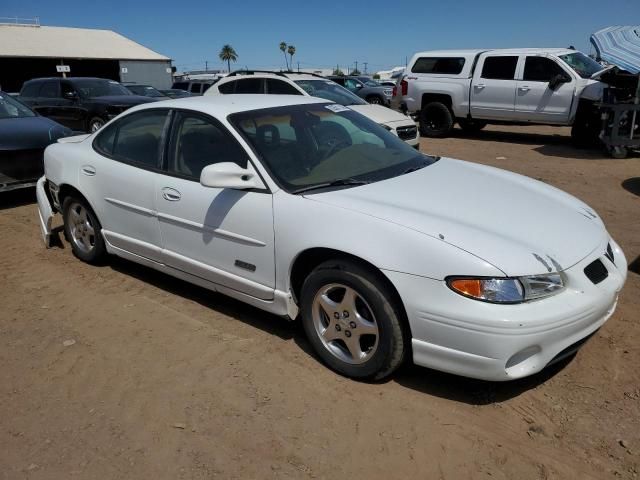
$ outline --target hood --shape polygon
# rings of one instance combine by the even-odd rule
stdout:
[[[117,95],[115,96],[111,96],[91,97],[86,100],[95,103],[110,105],[127,105],[131,106],[158,101],[154,98],[136,95]]]
[[[364,186],[308,195],[307,199],[355,211],[420,232],[450,244],[483,259],[510,276],[532,275],[564,270],[576,264],[605,242],[608,237],[602,222],[590,208],[577,199],[555,188],[538,181],[506,171],[473,163],[443,158],[436,163],[412,173]],[[467,272],[451,272],[451,275],[465,275]]]
[[[365,104],[367,105],[350,105],[347,107],[365,116],[378,124],[402,121],[408,122],[412,124],[416,124],[411,119],[411,118],[389,108],[379,105]]]
[[[0,119],[0,150],[10,150],[33,149],[43,148],[61,138],[72,133],[69,129],[45,117],[39,116],[25,117]]]

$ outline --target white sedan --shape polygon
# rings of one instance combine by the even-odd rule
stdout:
[[[353,378],[380,379],[392,373],[409,355],[417,365],[488,380],[507,380],[527,376],[576,351],[611,315],[626,277],[626,259],[596,213],[581,201],[543,183],[502,170],[451,159],[424,156],[374,122],[345,107],[314,98],[296,96],[230,95],[165,101],[131,108],[94,134],[60,140],[45,151],[45,176],[38,181],[37,193],[42,230],[48,242],[53,214],[60,211],[75,256],[91,264],[112,253],[243,301],[267,311],[301,321],[315,351],[330,368]]]

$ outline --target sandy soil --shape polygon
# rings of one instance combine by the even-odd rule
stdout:
[[[422,141],[425,151],[491,164],[544,180],[585,200],[599,212],[634,264],[615,315],[574,358],[533,378],[505,384],[478,382],[412,366],[404,367],[392,380],[379,384],[357,383],[335,375],[314,358],[299,326],[155,272],[114,258],[105,267],[90,267],[73,258],[68,244],[45,251],[39,235],[33,191],[0,195],[0,479],[247,479],[282,478],[567,479],[637,478],[640,468],[640,277],[640,159],[612,160],[596,152],[572,149],[566,129],[493,127],[475,137]]]

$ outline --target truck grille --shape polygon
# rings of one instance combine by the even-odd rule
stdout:
[[[417,136],[417,127],[415,126],[408,126],[404,127],[398,127],[396,130],[398,137],[403,140],[408,140],[415,139]]]
[[[608,272],[606,268],[600,259],[597,259],[586,267],[584,270],[585,275],[595,284],[600,283],[608,277]]]

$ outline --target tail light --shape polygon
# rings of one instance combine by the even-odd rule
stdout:
[[[397,96],[397,88],[395,85],[392,90],[392,95],[393,97]]]
[[[401,91],[403,96],[406,96],[408,93],[408,83],[407,81],[403,79],[400,84],[401,84]]]

